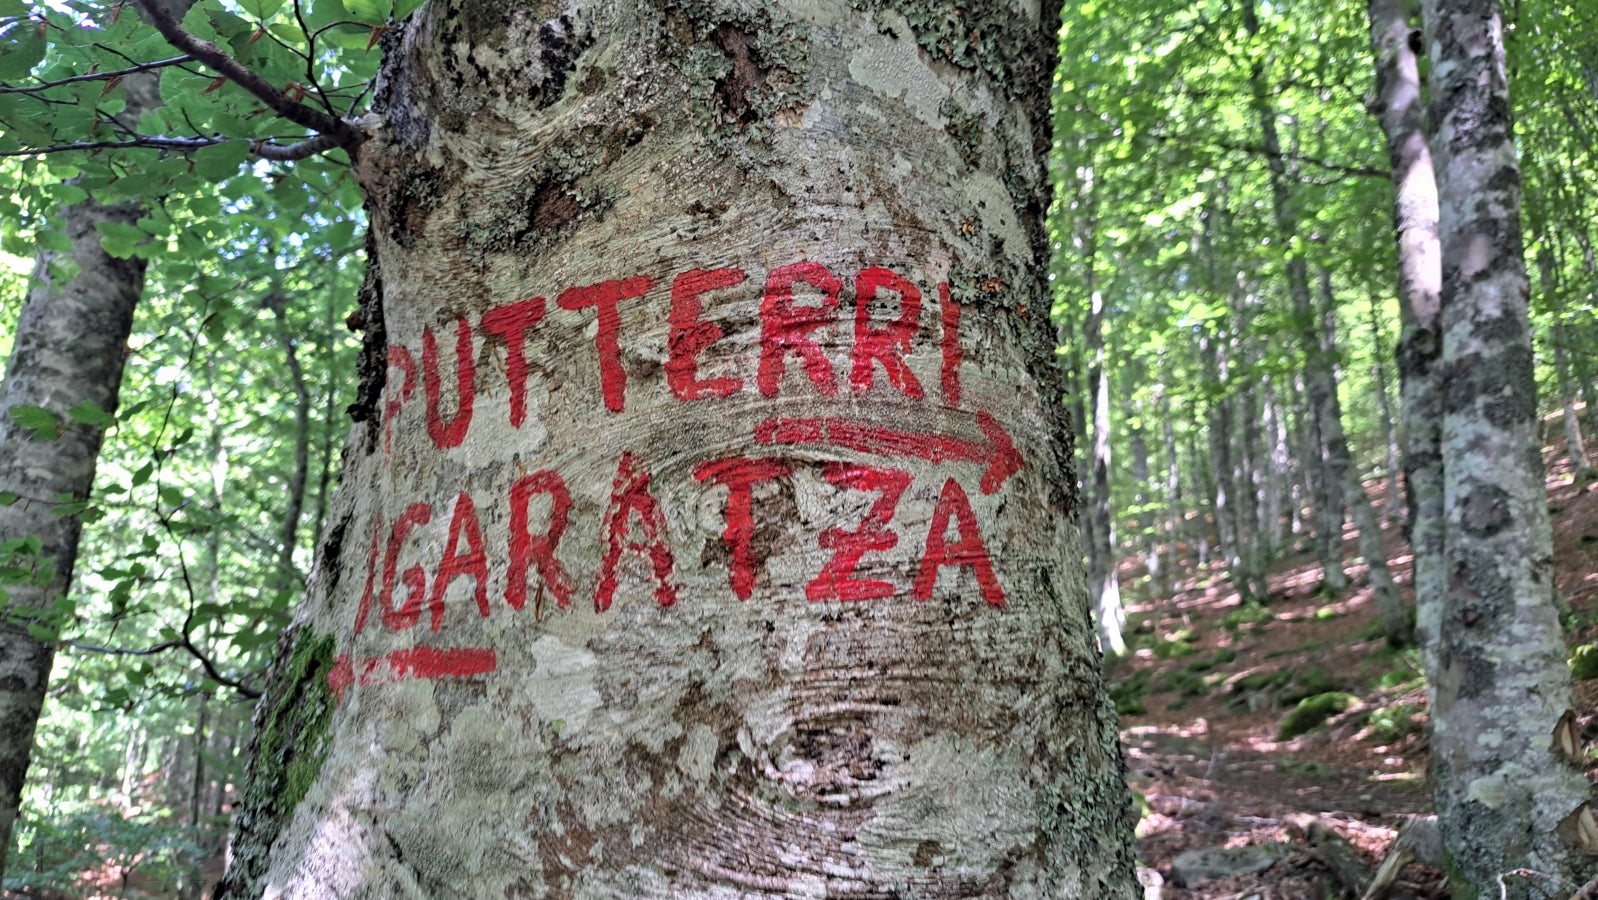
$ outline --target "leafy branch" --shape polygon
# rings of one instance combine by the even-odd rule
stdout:
[[[9,151],[0,151],[0,157],[22,157],[64,152],[118,149],[152,149],[185,153],[230,142],[238,139],[223,137],[180,137],[145,135],[136,135],[123,140],[80,141]],[[263,140],[249,140],[250,151],[261,158],[277,161],[293,161],[309,158],[323,152],[344,147],[337,136],[322,134],[293,144],[285,145]]]
[[[201,39],[188,32],[157,0],[136,0],[152,25],[176,48],[210,67],[258,99],[279,116],[314,132],[328,143],[319,149],[341,148],[353,154],[361,141],[361,131],[353,122],[297,101],[230,56],[215,44]],[[313,137],[302,146],[318,139]]]
[[[110,81],[113,86],[128,75],[152,71],[172,66],[176,66],[195,61],[193,57],[185,55],[133,65],[125,68],[100,72],[93,72],[44,81],[36,85],[24,87],[0,84],[0,94],[39,94],[71,84],[96,81]]]

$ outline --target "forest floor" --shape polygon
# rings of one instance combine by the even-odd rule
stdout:
[[[1426,775],[1427,701],[1416,652],[1390,650],[1383,641],[1363,564],[1348,568],[1353,587],[1338,598],[1318,592],[1323,573],[1307,541],[1271,569],[1269,604],[1244,606],[1217,565],[1201,567],[1188,558],[1172,594],[1153,597],[1136,551],[1120,567],[1128,618],[1129,654],[1111,665],[1109,678],[1121,715],[1131,785],[1144,801],[1138,832],[1140,861],[1165,877],[1164,900],[1315,900],[1339,894],[1334,880],[1309,847],[1302,827],[1310,816],[1348,840],[1373,871],[1410,817],[1431,812]],[[1574,479],[1562,445],[1548,449],[1548,482],[1559,588],[1579,625],[1566,636],[1571,646],[1598,641],[1598,482]],[[1184,850],[1270,845],[1286,855],[1263,873],[1222,878],[1184,887],[1173,883],[1171,863]],[[1303,698],[1341,692],[1342,711],[1297,737],[1282,735],[1283,723]],[[1389,897],[1446,898],[1439,871],[1411,864]],[[1576,682],[1576,710],[1586,740],[1598,735],[1598,680]],[[1394,576],[1408,593],[1412,556],[1395,522],[1383,533]],[[1345,533],[1345,559],[1359,558],[1352,528]],[[1367,484],[1375,502],[1385,506],[1382,483]]]

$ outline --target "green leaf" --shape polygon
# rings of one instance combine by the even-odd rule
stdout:
[[[59,518],[69,518],[83,513],[90,505],[88,501],[74,501],[67,503],[60,503],[51,508],[52,514]]]
[[[54,230],[43,230],[37,233],[36,238],[40,246],[44,249],[54,251],[59,253],[70,252],[72,248],[72,240],[65,233]]]
[[[195,152],[193,157],[196,174],[208,180],[221,180],[236,175],[249,154],[249,143],[243,140],[231,140],[222,143],[202,148]]]
[[[393,5],[389,0],[343,0],[343,4],[352,19],[356,20],[369,25],[380,25],[388,20],[392,11]]]
[[[241,0],[240,6],[258,20],[264,21],[270,18],[280,9],[284,6],[285,0]]]
[[[80,423],[94,427],[104,428],[113,425],[116,420],[115,416],[107,412],[92,402],[85,400],[67,410],[67,416]]]
[[[0,80],[10,81],[26,78],[34,67],[44,58],[47,43],[39,36],[37,27],[32,20],[23,20],[7,32],[0,35]]]
[[[131,477],[131,485],[135,487],[142,485],[148,482],[154,470],[154,463],[147,462],[134,472]]]
[[[59,203],[66,205],[76,204],[88,199],[88,193],[79,186],[65,183],[57,183],[46,188],[47,192]]]
[[[9,414],[17,424],[34,432],[32,439],[36,440],[53,441],[59,437],[60,429],[59,421],[54,413],[40,407],[24,405],[10,407]]]
[[[20,500],[20,495],[14,492],[8,491],[0,491],[0,507],[7,507],[13,505]]]
[[[115,258],[127,259],[133,256],[138,245],[149,238],[148,234],[135,226],[119,222],[100,222],[95,225],[101,236],[102,246],[107,254]]]

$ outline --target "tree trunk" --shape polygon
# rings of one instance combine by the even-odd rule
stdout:
[[[41,250],[18,322],[4,382],[0,386],[0,496],[18,498],[0,506],[0,544],[37,537],[37,549],[1,562],[50,571],[50,577],[33,583],[5,585],[9,608],[0,620],[0,721],[7,723],[0,731],[0,871],[3,875],[53,658],[60,611],[51,609],[70,590],[81,528],[80,515],[60,515],[54,510],[64,496],[80,502],[89,498],[105,428],[77,422],[65,413],[85,403],[115,414],[135,307],[143,290],[146,262],[143,258],[114,259],[102,249],[100,224],[134,225],[145,212],[137,203],[102,204],[93,197],[65,208],[59,224],[72,246],[64,251]],[[132,131],[146,112],[161,106],[158,77],[137,73],[120,80],[125,104],[116,121]],[[61,427],[59,439],[47,442],[12,418],[12,410],[36,406],[54,415]],[[166,0],[165,7],[181,16],[193,0]],[[77,275],[61,278],[54,271],[63,266]]]
[[[1212,476],[1212,509],[1216,525],[1217,545],[1234,586],[1245,599],[1252,597],[1251,589],[1252,583],[1245,568],[1245,561],[1240,549],[1241,539],[1237,532],[1236,496],[1237,490],[1232,447],[1233,443],[1232,398],[1224,394],[1211,401],[1208,417],[1209,457]],[[1229,361],[1223,347],[1224,337],[1201,335],[1200,340],[1200,356],[1206,369],[1223,387],[1227,384]]]
[[[263,702],[226,896],[438,896],[469,884],[475,896],[1020,896],[1133,898],[1137,892],[1115,718],[1101,681],[1071,513],[1073,472],[1049,325],[1042,161],[1057,5],[905,3],[908,14],[843,4],[573,2],[560,20],[447,1],[426,6],[390,39],[377,116],[356,168],[372,211],[364,385],[320,560]]]
[[[103,205],[90,199],[66,208],[60,225],[72,243],[70,251],[41,251],[19,320],[0,398],[0,495],[18,498],[0,508],[0,543],[36,537],[38,549],[0,559],[0,563],[51,572],[47,578],[4,585],[10,602],[0,622],[0,721],[7,723],[0,731],[0,869],[3,873],[54,654],[56,632],[61,616],[55,608],[70,588],[81,526],[81,516],[56,514],[60,498],[88,499],[104,429],[76,422],[65,413],[83,402],[114,412],[135,305],[143,287],[145,260],[111,258],[101,247],[100,223],[134,224],[142,213],[134,204]],[[43,440],[12,416],[23,407],[42,407],[62,424],[57,440]],[[61,280],[50,272],[56,262],[77,268],[77,276]]]
[[[300,582],[302,576],[293,559],[299,542],[298,531],[309,480],[311,429],[310,419],[312,400],[299,358],[298,343],[289,326],[286,315],[287,296],[274,288],[262,302],[274,315],[276,332],[290,378],[290,385],[295,398],[293,444],[294,468],[286,483],[287,506],[280,525],[279,556],[274,587],[285,589]]]
[[[1273,386],[1264,391],[1264,412],[1262,426],[1270,448],[1267,459],[1265,487],[1262,496],[1262,511],[1261,516],[1265,531],[1263,536],[1268,554],[1274,559],[1282,553],[1284,508],[1288,502],[1291,460],[1288,439],[1288,432],[1278,392]]]
[[[1327,478],[1341,487],[1353,514],[1360,552],[1366,563],[1374,600],[1386,639],[1392,646],[1406,646],[1414,640],[1413,619],[1397,590],[1388,568],[1379,522],[1353,461],[1341,423],[1341,410],[1336,388],[1336,375],[1332,362],[1336,358],[1335,337],[1335,299],[1330,272],[1322,267],[1319,274],[1320,288],[1323,302],[1318,350],[1308,378],[1313,383],[1318,380],[1322,383],[1322,397],[1327,407],[1323,417],[1322,445],[1325,449]]]
[[[1500,12],[1495,0],[1424,0],[1436,128],[1433,150],[1438,162],[1442,259],[1442,370],[1446,372],[1443,435],[1446,591],[1434,684],[1432,747],[1436,805],[1456,896],[1497,896],[1501,882],[1511,897],[1538,896],[1582,883],[1585,864],[1577,847],[1596,828],[1586,801],[1588,784],[1574,764],[1555,750],[1573,696],[1554,601],[1551,538],[1537,434],[1538,416],[1520,223],[1520,180],[1513,141]],[[1517,867],[1543,874],[1528,877],[1499,877]]]
[[[1441,282],[1437,187],[1426,137],[1418,55],[1420,36],[1413,24],[1413,0],[1371,0],[1369,7],[1372,42],[1376,59],[1377,91],[1371,110],[1385,134],[1395,190],[1394,216],[1401,332],[1396,352],[1400,378],[1407,531],[1414,554],[1413,572],[1417,640],[1424,660],[1434,657],[1444,594],[1441,430],[1443,413],[1439,361],[1441,338],[1439,317]],[[1426,672],[1437,671],[1434,662],[1426,664]]]
[[[1172,419],[1169,395],[1162,391],[1158,400],[1162,426],[1164,457],[1166,463],[1165,492],[1169,538],[1166,569],[1167,575],[1166,594],[1174,590],[1175,567],[1181,555],[1181,544],[1188,539],[1186,503],[1180,471],[1180,460]]]
[[[1134,503],[1136,511],[1132,521],[1138,533],[1150,590],[1159,595],[1169,594],[1167,570],[1159,542],[1160,525],[1155,506],[1147,488],[1153,483],[1149,443],[1141,426],[1130,429],[1129,441],[1132,458],[1132,479],[1134,487]],[[1127,389],[1124,395],[1129,395],[1133,392]]]
[[[1102,293],[1094,286],[1090,294],[1090,307],[1085,330],[1085,352],[1089,360],[1087,374],[1093,402],[1090,503],[1091,531],[1089,587],[1101,649],[1108,654],[1119,656],[1127,652],[1122,632],[1125,621],[1116,568],[1114,526],[1112,513],[1110,476],[1111,452],[1109,429],[1110,405],[1107,360],[1103,333],[1104,301]]]
[[[1315,479],[1320,492],[1315,496],[1317,543],[1326,589],[1337,595],[1346,590],[1348,582],[1342,559],[1342,526],[1346,516],[1343,479],[1330,468],[1325,441],[1334,428],[1330,419],[1335,415],[1336,391],[1335,379],[1329,379],[1330,364],[1317,342],[1317,319],[1304,252],[1297,247],[1298,216],[1291,193],[1288,167],[1282,149],[1264,60],[1255,61],[1250,76],[1253,105],[1259,120],[1263,149],[1270,175],[1273,216],[1280,239],[1288,249],[1285,268],[1294,317],[1299,320],[1306,358],[1305,381],[1310,407],[1311,430],[1314,440],[1310,450],[1319,460],[1320,477]],[[1252,36],[1260,31],[1255,0],[1249,0],[1242,7],[1245,30]]]
[[[1398,511],[1401,505],[1399,483],[1400,460],[1399,441],[1388,386],[1389,382],[1386,352],[1379,305],[1380,301],[1372,288],[1370,319],[1373,359],[1371,370],[1373,392],[1376,396],[1381,444],[1385,451],[1385,520],[1391,524],[1401,520]]]

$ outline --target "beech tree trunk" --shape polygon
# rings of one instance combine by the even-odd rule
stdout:
[[[1371,340],[1374,352],[1371,372],[1373,392],[1376,396],[1380,439],[1385,452],[1385,490],[1386,502],[1384,520],[1390,523],[1401,522],[1399,476],[1401,468],[1399,442],[1389,391],[1388,366],[1379,305],[1380,301],[1373,290],[1370,307]]]
[[[1101,650],[1108,654],[1122,655],[1127,651],[1122,633],[1125,620],[1116,568],[1114,525],[1112,513],[1110,474],[1111,459],[1109,382],[1103,328],[1105,311],[1103,294],[1090,280],[1090,307],[1085,330],[1085,354],[1088,358],[1087,381],[1092,399],[1091,458],[1092,475],[1089,490],[1091,519],[1089,557],[1089,597],[1093,605]]]
[[[1056,4],[570,1],[563,16],[446,0],[423,7],[390,42],[373,130],[356,166],[372,213],[364,381],[320,560],[260,710],[252,771],[223,897],[477,896],[680,897],[1136,897],[1128,806],[1113,710],[1103,690],[1074,526],[1074,478],[1049,325],[1043,171]]]
[[[1588,785],[1576,763],[1558,751],[1569,743],[1572,694],[1554,599],[1551,539],[1538,437],[1538,414],[1520,222],[1520,176],[1515,156],[1500,12],[1495,0],[1425,0],[1440,204],[1444,397],[1443,435],[1446,591],[1433,684],[1433,768],[1436,807],[1456,897],[1500,896],[1500,884],[1515,898],[1561,894],[1585,882],[1598,825],[1587,805]]]
[[[41,251],[19,321],[0,399],[0,492],[19,498],[0,508],[0,543],[37,537],[37,552],[20,552],[0,562],[51,571],[49,579],[6,585],[9,605],[0,621],[0,721],[7,723],[0,731],[0,872],[4,867],[55,649],[53,605],[69,592],[82,518],[55,513],[61,496],[88,498],[104,429],[73,422],[65,412],[83,402],[114,412],[134,307],[142,291],[144,260],[107,257],[95,226],[105,221],[133,225],[141,211],[129,205],[106,206],[90,200],[68,207],[60,224],[73,243],[70,251]],[[22,406],[48,409],[66,426],[54,441],[39,440],[9,414]],[[59,255],[80,269],[70,281],[53,278],[48,267]]]
[[[1438,194],[1430,149],[1427,144],[1418,54],[1421,43],[1412,0],[1371,0],[1369,8],[1372,42],[1376,60],[1377,90],[1371,109],[1386,138],[1395,191],[1394,219],[1401,329],[1397,350],[1400,385],[1407,531],[1414,555],[1415,632],[1423,659],[1434,658],[1445,587],[1443,560],[1442,425],[1440,302],[1442,276],[1438,224]]]
[[[56,513],[61,498],[88,499],[105,429],[75,421],[66,411],[85,403],[114,414],[136,305],[142,291],[146,264],[142,258],[114,259],[101,246],[100,224],[134,225],[144,212],[136,203],[103,204],[92,197],[64,209],[58,225],[71,242],[69,251],[40,250],[20,316],[0,395],[0,496],[17,499],[0,505],[0,544],[36,537],[36,547],[0,559],[0,563],[50,573],[39,581],[4,585],[10,601],[0,618],[0,741],[0,870],[3,874],[54,655],[57,614],[52,609],[70,590],[81,527],[81,516]],[[126,106],[118,118],[132,126],[144,111],[159,104],[154,77],[140,75],[125,79]],[[50,441],[12,417],[20,407],[41,407],[60,422],[59,437]],[[58,271],[77,273],[60,278]]]

